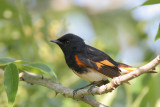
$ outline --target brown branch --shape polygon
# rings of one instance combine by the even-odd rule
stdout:
[[[159,54],[156,58],[147,64],[129,73],[115,78],[109,83],[100,87],[94,87],[92,91],[94,95],[97,95],[110,92],[112,91],[119,86],[127,81],[128,81],[137,77],[144,73],[148,73],[148,71],[149,71],[157,66],[160,62],[160,56]],[[32,84],[36,84],[44,86],[53,90],[58,93],[60,93],[66,97],[68,97],[73,98],[73,90],[56,83],[53,81],[49,79],[43,78],[33,75],[30,74],[25,72],[21,72],[20,74],[20,78],[23,78],[24,80],[25,81]],[[74,98],[77,99],[75,100],[80,100],[85,102],[94,107],[106,107],[106,106],[100,103],[95,100],[91,99],[85,96],[92,94],[87,90],[89,89],[83,89],[78,91]]]

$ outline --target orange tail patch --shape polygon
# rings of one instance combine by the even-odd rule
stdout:
[[[127,70],[128,71],[132,71],[138,69],[134,67],[118,67],[121,69]]]
[[[128,73],[137,69],[137,68],[121,63],[118,63],[118,67],[121,71],[122,74],[124,74]]]

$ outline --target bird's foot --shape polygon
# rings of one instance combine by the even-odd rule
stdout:
[[[94,97],[93,91],[93,87],[94,89],[96,85],[92,85],[88,90],[88,92],[90,92]]]
[[[77,93],[79,90],[86,88],[89,86],[94,84],[94,82],[91,83],[83,87],[77,89],[73,91],[73,99],[74,97]]]
[[[73,92],[73,98],[74,98],[78,91],[82,89],[83,88],[77,88],[79,89],[75,89]]]

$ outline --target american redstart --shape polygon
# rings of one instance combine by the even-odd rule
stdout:
[[[122,75],[122,73],[127,73],[132,71],[136,69],[135,67],[132,67],[128,65],[114,61],[110,56],[103,52],[93,47],[86,44],[85,43],[83,39],[76,35],[72,34],[65,34],[65,35],[56,40],[51,40],[51,42],[53,42],[59,45],[59,46],[62,50],[64,54],[67,65],[71,68],[73,72],[81,78],[91,83],[91,84],[88,85],[84,87],[78,89],[74,91],[74,94],[80,89],[84,88],[90,85],[96,86],[100,86],[109,82],[107,78],[113,78]],[[129,82],[125,82],[128,83],[129,85]]]

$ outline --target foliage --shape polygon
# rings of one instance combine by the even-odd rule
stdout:
[[[59,48],[59,47],[49,42],[51,39],[55,39],[67,32],[75,33],[83,37],[86,42],[91,45],[105,52],[117,61],[121,61],[133,66],[140,66],[154,58],[159,52],[159,45],[154,45],[159,42],[159,29],[155,41],[150,39],[150,34],[145,32],[148,31],[147,27],[155,18],[148,20],[136,20],[133,16],[132,11],[137,8],[127,8],[122,4],[121,0],[116,1],[116,5],[111,4],[104,7],[105,3],[101,2],[104,5],[100,5],[101,1],[95,4],[94,0],[90,3],[81,3],[77,4],[77,0],[74,1],[62,2],[64,0],[0,0],[0,68],[4,69],[14,64],[19,71],[33,72],[53,79],[58,82],[56,79],[56,74],[59,81],[65,86],[75,89],[83,86],[89,83],[80,79],[72,73],[66,65],[63,54]],[[131,86],[125,85],[121,86],[115,91],[110,94],[99,96],[94,96],[96,99],[104,104],[114,107],[120,106],[141,107],[159,107],[160,92],[159,94],[160,84],[159,85],[160,74],[147,74],[136,78],[138,79],[131,81]],[[60,107],[78,107],[80,106],[85,107],[89,106],[84,103],[65,98],[60,95],[56,96],[51,90],[35,85],[30,85],[23,82],[19,82],[18,90],[14,106],[17,107],[42,107],[47,106]],[[6,76],[4,76],[4,72],[0,69],[0,106],[7,107],[7,97],[3,83],[3,81],[6,81]],[[160,3],[156,0],[149,0],[138,7],[143,7],[143,5],[150,5]],[[156,69],[159,73],[160,68],[158,67]],[[9,74],[13,72],[7,70]],[[91,8],[91,6],[95,6],[95,8]],[[16,77],[9,75],[13,78]],[[16,93],[15,89],[13,93]],[[32,63],[37,62],[39,63]]]
[[[5,67],[4,80],[4,84],[8,98],[9,106],[12,107],[14,103],[18,88],[19,80],[19,70],[23,71],[34,72],[41,74],[47,73],[49,74],[58,81],[58,80],[55,74],[50,67],[44,64],[40,63],[28,63],[30,62],[16,60],[12,58],[0,58],[0,67],[3,68]]]
[[[18,77],[19,72],[15,64],[10,64],[5,68],[4,79],[4,84],[8,98],[8,100],[10,107],[12,107],[15,100],[16,94],[17,94],[19,79],[19,75]]]
[[[159,23],[158,31],[155,38],[155,41],[159,39],[160,39],[160,25]]]
[[[159,0],[148,0],[142,5],[150,5],[155,4],[159,4],[160,2]]]

